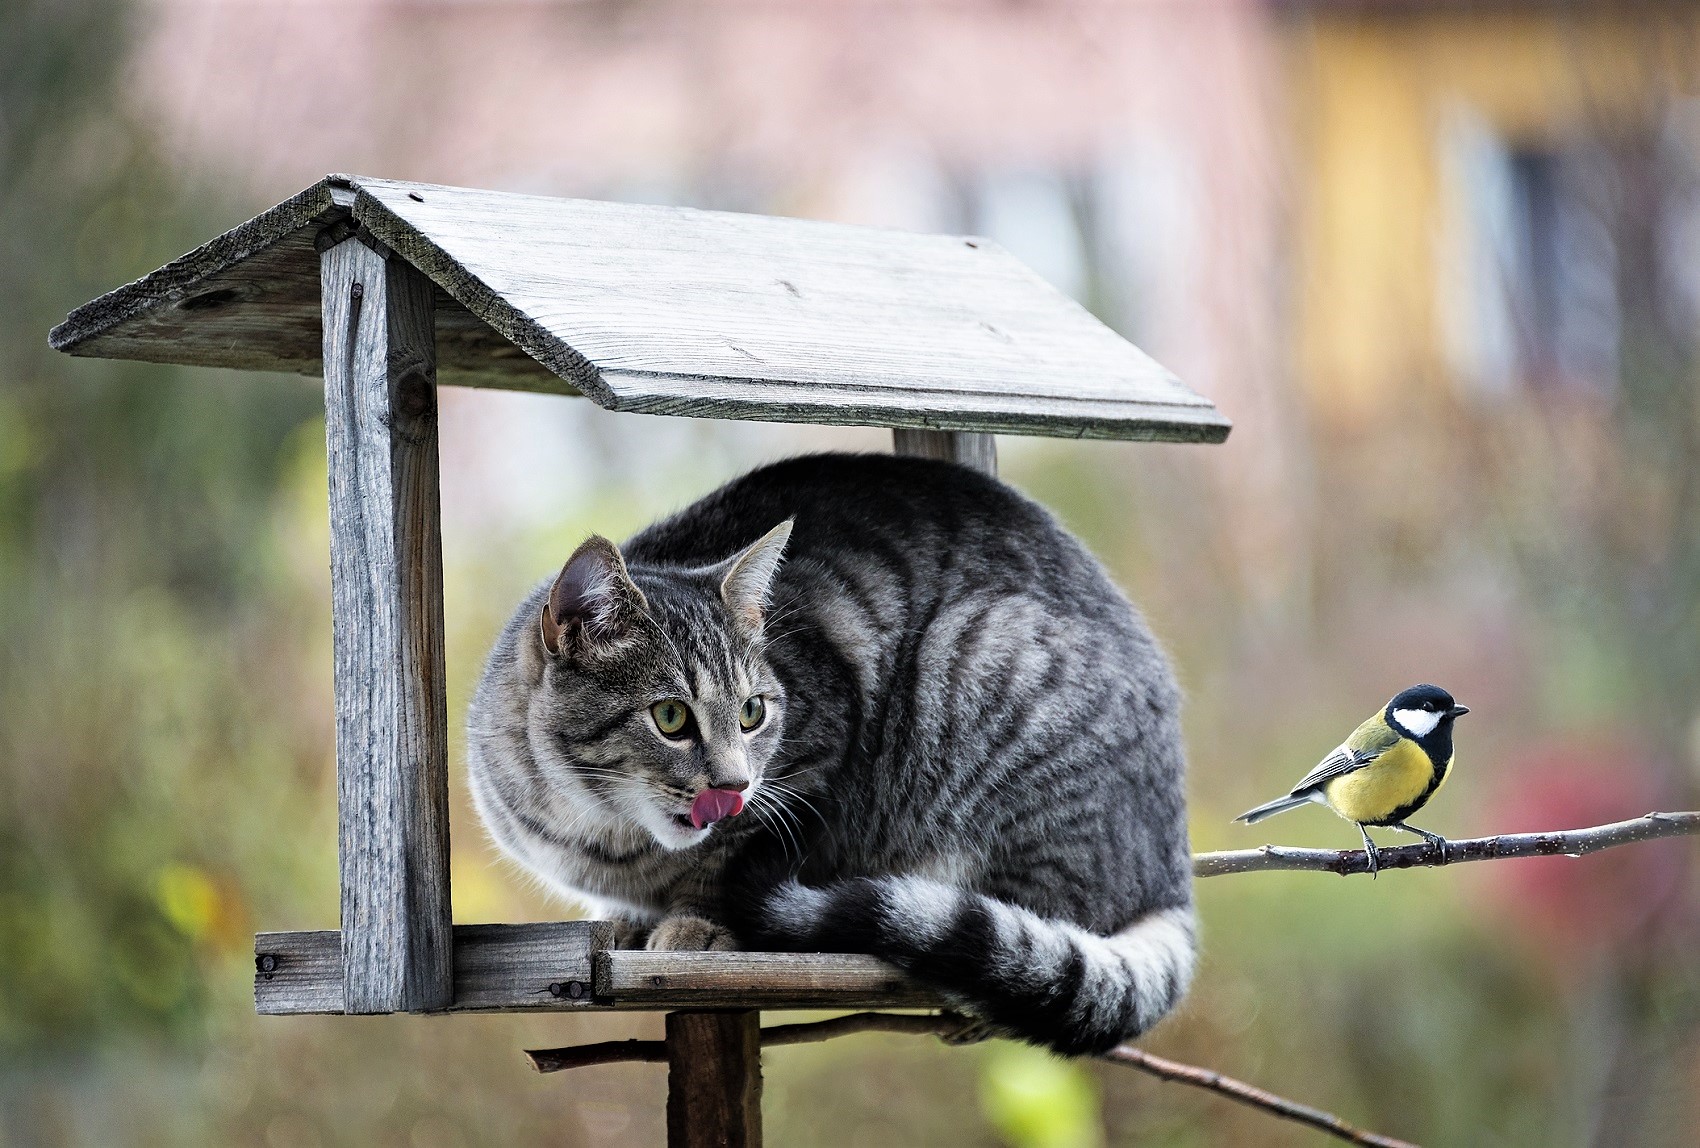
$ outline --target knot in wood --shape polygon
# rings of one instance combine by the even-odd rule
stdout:
[[[395,418],[405,423],[412,423],[433,418],[436,412],[435,390],[423,367],[415,362],[404,366],[395,386],[394,401]]]

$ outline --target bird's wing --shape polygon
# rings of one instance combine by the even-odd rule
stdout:
[[[1296,796],[1319,787],[1329,781],[1367,766],[1400,741],[1400,735],[1378,714],[1360,725],[1347,740],[1329,754],[1292,789],[1291,795]]]

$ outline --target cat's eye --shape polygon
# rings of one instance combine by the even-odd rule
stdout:
[[[752,730],[761,725],[765,717],[765,702],[761,696],[752,696],[744,702],[739,715],[740,726],[746,731]]]
[[[651,716],[661,733],[670,737],[681,736],[689,721],[690,711],[682,701],[671,699],[655,702],[650,708]]]

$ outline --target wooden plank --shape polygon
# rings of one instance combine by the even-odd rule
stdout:
[[[447,748],[432,285],[413,268],[352,237],[326,250],[321,258],[329,478],[345,1011],[364,1013],[442,1009],[453,1001],[448,844]]]
[[[339,1014],[344,1012],[343,968],[340,932],[335,929],[305,932],[278,932],[257,934],[255,938],[255,1010],[262,1015],[318,1014]]]
[[[862,1008],[947,1008],[943,994],[909,980],[902,972],[872,957],[858,954],[604,951],[595,955],[595,995],[621,1008],[675,1008],[750,1007],[765,1009]]]
[[[454,928],[454,993],[447,1011],[525,1011],[603,1009],[649,1011],[747,1006],[774,1009],[948,1008],[942,994],[911,982],[897,970],[865,955],[766,953],[656,953],[612,950],[614,931],[612,923],[576,921],[518,925],[459,925]],[[256,936],[256,1010],[264,1015],[344,1012],[344,980],[339,933],[332,931],[263,933]]]
[[[995,436],[988,434],[897,429],[893,433],[894,453],[957,462],[992,476],[997,475],[997,458]]]
[[[592,953],[613,945],[614,927],[608,922],[575,921],[532,924],[494,924],[460,925],[454,928],[454,986],[451,1011],[573,1011],[592,1007],[591,986],[593,978]],[[259,1014],[344,1013],[344,984],[340,933],[332,931],[263,933],[256,936],[255,1008]]]
[[[454,985],[453,1006],[456,1011],[528,1011],[586,1006],[591,1002],[594,974],[593,953],[614,946],[614,926],[605,920],[528,924],[457,925],[454,930]]]
[[[1221,441],[1230,425],[1209,403],[999,248],[982,240],[675,208],[542,198],[354,177],[331,177],[325,183],[144,280],[78,309],[52,333],[52,344],[73,353],[275,369],[313,370],[312,264],[306,240],[347,201],[347,218],[423,270],[440,288],[443,381],[584,393],[611,410],[704,417],[874,425],[922,429],[1175,441]]]
[[[668,1062],[667,1148],[758,1148],[762,1145],[760,1038],[759,1012],[752,1010],[716,1012],[672,1012],[665,1019]]]

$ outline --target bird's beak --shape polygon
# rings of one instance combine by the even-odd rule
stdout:
[[[1466,714],[1470,712],[1469,707],[1455,704],[1449,711],[1448,716],[1455,718]]]

